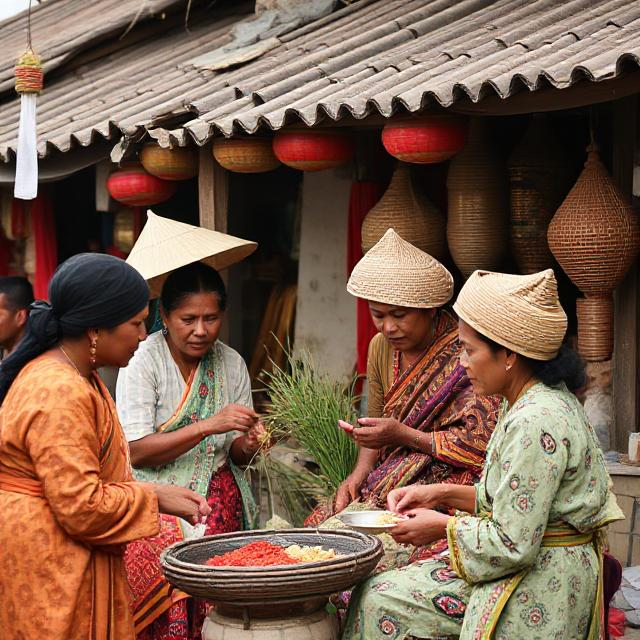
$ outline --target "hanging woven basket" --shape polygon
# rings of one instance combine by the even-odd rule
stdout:
[[[622,279],[636,257],[640,246],[640,229],[636,215],[610,177],[599,157],[596,146],[592,144],[588,149],[588,156],[582,173],[549,224],[548,239],[551,251],[565,272],[587,297],[598,299],[590,302],[584,301],[580,303],[582,318],[599,318],[578,325],[579,344],[607,344],[607,353],[602,348],[597,360],[610,359],[613,342],[613,322],[604,323],[604,303],[597,300],[606,300]],[[581,354],[588,360],[595,360],[590,349]],[[604,331],[607,337],[600,335]]]
[[[166,201],[175,193],[177,186],[175,182],[163,180],[149,174],[138,162],[126,163],[119,169],[113,172],[107,180],[107,189],[114,200],[130,206],[149,206]]]
[[[443,115],[401,119],[392,121],[385,125],[382,132],[382,141],[385,148],[390,155],[404,162],[423,164],[439,163],[448,160],[460,151],[465,145],[467,138],[467,125],[465,120],[457,116]]]
[[[331,130],[310,129],[306,130],[279,131],[273,139],[273,151],[278,160],[287,166],[304,171],[318,171],[337,167],[351,160],[355,149],[353,138],[348,134]]]
[[[466,280],[476,269],[498,271],[507,251],[508,239],[508,195],[506,170],[503,161],[490,142],[485,121],[478,118],[471,121],[469,140],[466,146],[450,163],[447,181],[448,201],[447,240],[452,257]]]
[[[148,173],[164,180],[175,181],[188,180],[198,175],[199,165],[199,159],[196,149],[189,147],[163,148],[155,143],[149,143],[144,145],[140,155],[141,164]]]
[[[216,139],[213,143],[213,155],[220,165],[229,171],[241,173],[261,173],[271,171],[279,167],[281,163],[275,155],[271,139],[256,137],[243,137],[227,139]]]
[[[414,188],[409,164],[398,163],[388,189],[376,205],[369,212],[362,223],[362,248],[365,253],[379,241],[388,229],[392,228],[405,240],[439,260],[444,260],[447,255],[445,229],[446,225],[444,215],[424,196]]]
[[[604,295],[594,297],[578,298],[576,302],[576,310],[579,327],[578,340],[578,351],[586,361],[595,362],[609,360],[613,351],[613,336],[614,304],[612,295]]]
[[[558,144],[546,118],[534,115],[521,141],[514,150],[508,162],[510,185],[510,237],[511,251],[522,274],[532,274],[554,266],[554,261],[547,239],[547,228],[556,210],[569,191],[572,172],[570,159],[562,146]]]
[[[132,208],[123,208],[114,214],[113,231],[113,244],[121,251],[126,254],[129,254],[134,245],[136,238],[136,210]]]

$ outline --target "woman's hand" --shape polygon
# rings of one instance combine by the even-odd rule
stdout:
[[[190,521],[194,524],[197,524],[204,521],[211,512],[211,508],[204,497],[195,492],[185,488],[173,485],[161,484],[148,484],[146,485],[152,487],[156,494],[158,499],[159,511],[164,514],[180,517]]]
[[[412,434],[416,434],[414,430],[395,419],[391,418],[362,418],[358,420],[359,427],[357,427],[349,434],[359,446],[365,447],[371,449],[379,449],[390,446],[400,446],[407,443],[407,438]]]
[[[441,484],[433,484],[431,485],[412,485],[392,490],[387,497],[387,506],[390,511],[403,514],[409,510],[418,508],[431,509],[441,506],[443,493]]]
[[[370,469],[356,467],[352,472],[339,486],[337,490],[334,502],[334,509],[335,513],[339,513],[349,505],[353,501],[360,497],[360,487],[370,472]]]
[[[210,435],[226,433],[232,431],[238,431],[246,433],[257,424],[259,417],[257,413],[252,409],[247,407],[235,404],[229,404],[218,413],[212,417],[201,421],[202,429],[206,436]]]
[[[425,545],[445,537],[447,524],[450,516],[428,509],[414,509],[404,513],[410,517],[403,521],[393,528],[389,532],[396,542],[403,544],[410,544],[416,546]]]
[[[245,454],[248,456],[254,456],[263,445],[268,449],[271,445],[270,441],[266,442],[264,441],[268,439],[267,431],[262,423],[258,422],[256,425],[250,428],[243,438],[243,442],[242,446]]]

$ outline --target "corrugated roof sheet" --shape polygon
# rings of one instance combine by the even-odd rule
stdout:
[[[349,114],[360,119],[377,112],[386,117],[405,109],[413,113],[433,102],[448,108],[464,95],[476,103],[492,93],[504,99],[521,90],[533,91],[542,86],[565,88],[584,78],[598,82],[620,75],[625,60],[640,65],[640,3],[636,0],[496,0],[359,0],[324,18],[280,38],[280,46],[251,63],[219,73],[196,69],[190,60],[223,44],[231,25],[242,16],[222,18],[213,11],[193,16],[190,33],[181,27],[132,47],[125,48],[77,68],[47,84],[39,106],[40,152],[65,151],[75,145],[87,145],[99,137],[136,139],[148,133],[163,145],[187,144],[190,137],[200,145],[216,134],[254,133],[261,128],[276,129],[299,120],[310,126]],[[8,160],[15,146],[18,101],[0,106],[0,155]]]
[[[45,73],[49,73],[85,47],[113,36],[121,37],[133,22],[139,26],[151,19],[162,19],[163,12],[173,5],[179,4],[180,0],[48,0],[40,5],[33,2],[31,25],[33,46],[41,57]],[[0,52],[0,94],[14,86],[14,67],[16,60],[26,48],[27,32],[27,12],[22,12],[12,17],[0,22],[0,38],[2,45]]]

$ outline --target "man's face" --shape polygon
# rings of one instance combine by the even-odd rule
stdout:
[[[21,335],[26,323],[27,315],[27,311],[22,309],[18,310],[12,309],[8,302],[4,293],[0,294],[0,346],[5,349],[12,348]]]

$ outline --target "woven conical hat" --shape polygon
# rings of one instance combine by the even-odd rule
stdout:
[[[357,297],[390,305],[414,308],[433,308],[442,306],[451,299],[453,292],[453,278],[447,269],[436,259],[403,239],[392,229],[388,229],[383,236],[366,254],[354,268],[347,285],[348,292]]]
[[[233,236],[158,216],[149,210],[147,221],[126,262],[136,268],[149,283],[152,296],[158,295],[165,280],[171,271],[194,262],[200,261],[218,270],[231,266],[249,256],[257,247],[257,243],[241,239]]]
[[[536,360],[544,361],[553,359],[560,349],[567,329],[567,317],[559,301],[556,279],[552,269],[529,275],[516,275],[476,270],[464,284],[453,307],[459,317],[481,334],[514,352]]]

